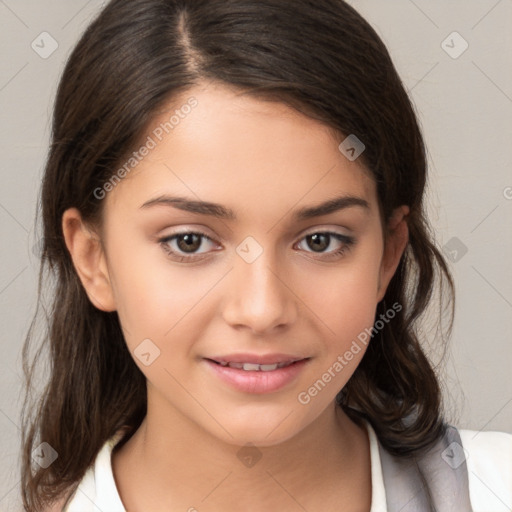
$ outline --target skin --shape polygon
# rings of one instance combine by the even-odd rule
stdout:
[[[113,470],[120,496],[128,511],[193,510],[203,511],[324,510],[369,510],[371,501],[370,451],[367,431],[354,423],[334,403],[335,396],[352,375],[365,352],[364,348],[305,406],[296,398],[324,374],[365,328],[372,328],[378,301],[382,299],[408,241],[407,206],[398,207],[386,227],[380,217],[375,183],[358,159],[351,163],[337,148],[340,142],[326,126],[282,104],[259,101],[223,85],[198,85],[168,105],[171,112],[193,95],[199,103],[105,198],[104,224],[99,230],[84,223],[75,207],[64,212],[62,222],[66,243],[84,287],[92,303],[101,310],[118,312],[128,348],[148,382],[148,414],[135,435],[112,457]],[[239,352],[299,354],[310,359],[293,383],[276,392],[257,395],[234,390],[209,371],[202,358]],[[141,204],[164,193],[223,204],[234,211],[237,220],[220,219],[163,205],[140,209]],[[352,206],[323,216],[297,222],[292,216],[299,208],[316,205],[343,194],[365,198],[370,208]],[[166,253],[158,239],[181,232],[194,232],[199,228],[213,240],[202,239],[194,263],[180,262],[184,244],[166,243],[181,254],[173,259]],[[356,242],[340,255],[332,255],[345,244],[331,236],[323,249],[308,242],[305,235],[327,231],[354,237]],[[160,356],[146,367],[133,352],[148,337],[160,349]],[[249,264],[235,250],[248,235],[255,239],[264,252]],[[255,445],[262,457],[251,469],[242,464],[236,454],[249,443]],[[147,134],[170,116],[167,111],[156,116]],[[382,229],[389,229],[385,244]]]

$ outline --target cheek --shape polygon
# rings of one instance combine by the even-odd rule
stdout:
[[[308,308],[314,313],[315,323],[314,330],[322,334],[323,344],[316,363],[312,367],[312,374],[305,380],[297,397],[298,403],[307,407],[307,415],[313,419],[331,402],[340,390],[344,387],[359,365],[371,341],[377,303],[376,296],[378,273],[376,269],[378,262],[376,258],[365,258],[364,261],[350,264],[336,272],[331,272],[323,276],[316,275],[316,286],[310,286]]]
[[[315,331],[323,333],[323,345],[321,354],[313,369],[314,378],[307,382],[298,399],[300,404],[310,404],[316,411],[327,405],[346,384],[357,368],[362,359],[371,340],[377,304],[377,296],[380,255],[377,245],[372,246],[363,247],[334,271],[316,273],[314,287],[309,279],[309,289],[304,282],[305,290],[309,290],[308,296],[310,301],[306,304],[315,313],[316,319]]]
[[[205,327],[199,322],[192,321],[198,314],[205,315],[204,309],[208,304],[208,295],[214,291],[216,284],[222,276],[223,269],[197,266],[193,268],[169,263],[163,250],[157,247],[140,248],[129,250],[124,247],[122,253],[113,254],[115,265],[111,272],[118,313],[128,346],[132,350],[146,338],[153,340],[162,351],[180,340],[180,349],[186,349],[187,339],[194,339],[194,331]]]
[[[364,258],[360,253],[356,257],[339,266],[336,270],[323,273],[316,272],[313,284],[310,276],[309,281],[304,282],[304,289],[307,293],[308,300],[307,304],[320,319],[335,332],[338,338],[344,339],[348,336],[357,335],[358,331],[373,324],[377,301],[379,258],[373,253],[367,253]]]

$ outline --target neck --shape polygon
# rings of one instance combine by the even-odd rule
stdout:
[[[213,436],[175,410],[168,411],[165,418],[155,412],[165,410],[156,398],[149,401],[147,416],[135,434],[113,457],[113,466],[120,495],[127,510],[143,510],[148,508],[147,496],[152,496],[151,510],[168,510],[171,502],[175,510],[221,510],[225,511],[242,509],[246,511],[296,507],[314,510],[318,508],[318,499],[322,496],[323,510],[330,510],[326,505],[330,498],[339,509],[339,498],[355,500],[354,483],[370,507],[368,488],[371,484],[368,439],[365,430],[353,423],[343,411],[333,403],[308,426],[292,438],[273,446],[254,447],[229,444]]]

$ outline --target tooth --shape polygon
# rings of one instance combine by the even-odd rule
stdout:
[[[277,363],[271,364],[262,364],[262,365],[254,363],[224,362],[219,363],[223,366],[228,366],[235,369],[242,369],[245,371],[271,371],[288,366],[295,361],[290,361],[288,362]]]
[[[260,369],[260,365],[259,364],[247,363],[243,363],[243,370],[248,371],[257,371]]]
[[[224,361],[219,363],[221,364],[219,365],[223,366],[227,366],[228,364],[228,363]]]

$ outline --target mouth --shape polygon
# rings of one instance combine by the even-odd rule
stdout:
[[[267,372],[272,371],[290,366],[298,362],[303,360],[307,360],[308,358],[303,359],[299,359],[288,361],[270,364],[262,364],[247,362],[238,362],[218,361],[211,359],[207,359],[210,361],[220,366],[232,368],[245,371],[258,371]]]
[[[247,355],[232,356],[209,358],[203,358],[212,375],[231,388],[243,393],[262,394],[276,392],[292,385],[304,369],[311,358],[307,357],[297,357],[286,355],[275,355],[262,357]]]

